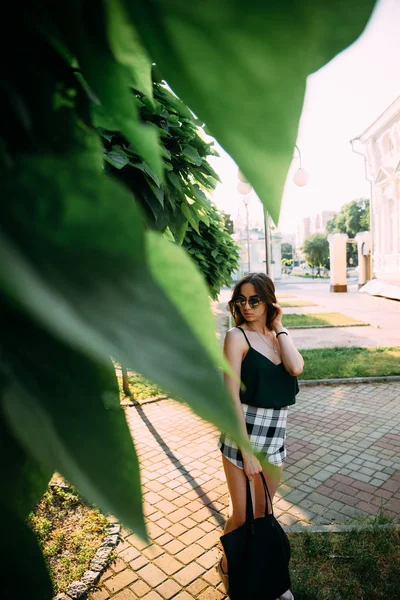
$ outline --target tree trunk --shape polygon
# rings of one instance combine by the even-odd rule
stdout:
[[[125,395],[130,397],[132,395],[130,390],[129,383],[128,375],[127,370],[125,367],[122,367],[122,383],[123,391]]]

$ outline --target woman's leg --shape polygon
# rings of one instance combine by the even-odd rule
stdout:
[[[227,520],[224,529],[224,535],[238,528],[245,522],[246,514],[246,477],[244,471],[232,463],[222,454],[222,459],[230,497],[232,509],[232,513]],[[225,573],[227,572],[227,561],[224,554],[223,559],[222,566]],[[252,491],[252,495],[254,498],[254,491],[252,482],[249,483]]]
[[[273,500],[281,479],[283,469],[283,465],[279,467],[271,464],[263,466],[263,472],[272,501]],[[266,515],[265,506],[265,495],[263,483],[261,477],[257,476],[254,478],[255,500],[255,509],[254,513],[256,518]],[[268,505],[268,513],[271,513],[271,507]]]

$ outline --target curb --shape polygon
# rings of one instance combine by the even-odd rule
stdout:
[[[358,327],[362,327],[371,326],[370,324],[366,323],[354,323],[354,324],[332,325],[329,324],[325,325],[320,325],[298,326],[290,326],[289,331],[292,330],[315,329],[328,328],[343,328]],[[317,313],[320,314],[324,314],[322,313]]]
[[[308,387],[319,385],[347,385],[345,384],[353,385],[363,383],[381,383],[400,382],[400,375],[396,376],[369,377],[351,378],[321,379],[311,380],[298,380],[299,386]],[[162,395],[160,396],[147,398],[139,402],[137,401],[121,401],[121,407],[125,408],[130,407],[140,406],[147,404],[158,402],[162,400],[171,399],[168,395]]]
[[[120,403],[122,407],[126,407],[139,406],[150,403],[157,402],[161,400],[169,399],[169,396],[165,395],[161,395],[154,397],[150,397],[140,401],[132,400],[125,400]]]
[[[118,543],[121,527],[119,523],[110,521],[106,528],[105,536],[100,546],[91,561],[88,569],[83,574],[79,580],[73,582],[67,587],[65,591],[58,594],[52,600],[79,600],[86,597],[90,590],[99,580],[107,564],[108,559],[111,553]],[[61,486],[57,483],[51,487],[61,487],[65,489],[69,489],[68,484],[62,484]]]
[[[348,384],[371,383],[398,382],[400,381],[400,375],[394,375],[392,376],[370,377],[348,378],[323,379],[309,380],[299,380],[298,382],[300,386],[325,385],[339,385]]]
[[[352,531],[371,531],[393,529],[400,530],[400,524],[388,524],[376,525],[372,524],[356,525],[340,525],[336,524],[316,526],[303,526],[299,525],[283,526],[284,531],[287,533],[340,533]]]

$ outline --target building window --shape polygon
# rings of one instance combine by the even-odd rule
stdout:
[[[384,254],[392,254],[394,251],[394,242],[396,233],[395,228],[396,227],[395,218],[394,202],[393,198],[386,199],[384,200],[383,213],[383,232],[384,248]]]
[[[398,228],[398,216],[396,213],[396,204],[394,198],[389,199],[389,216],[390,222],[389,220],[390,225],[389,226],[391,230],[391,253],[395,253],[399,252]]]
[[[390,152],[394,149],[392,140],[390,134],[391,133],[386,133],[383,137],[382,141],[382,145],[383,155],[385,155]]]

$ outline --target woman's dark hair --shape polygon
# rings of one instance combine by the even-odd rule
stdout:
[[[231,299],[227,304],[237,327],[246,321],[245,320],[239,308],[235,304],[240,296],[241,286],[247,283],[253,284],[258,297],[266,303],[267,309],[266,324],[268,329],[271,329],[271,324],[277,314],[277,310],[273,305],[273,303],[277,303],[274,284],[271,278],[267,275],[263,273],[250,273],[238,281],[233,290]]]

